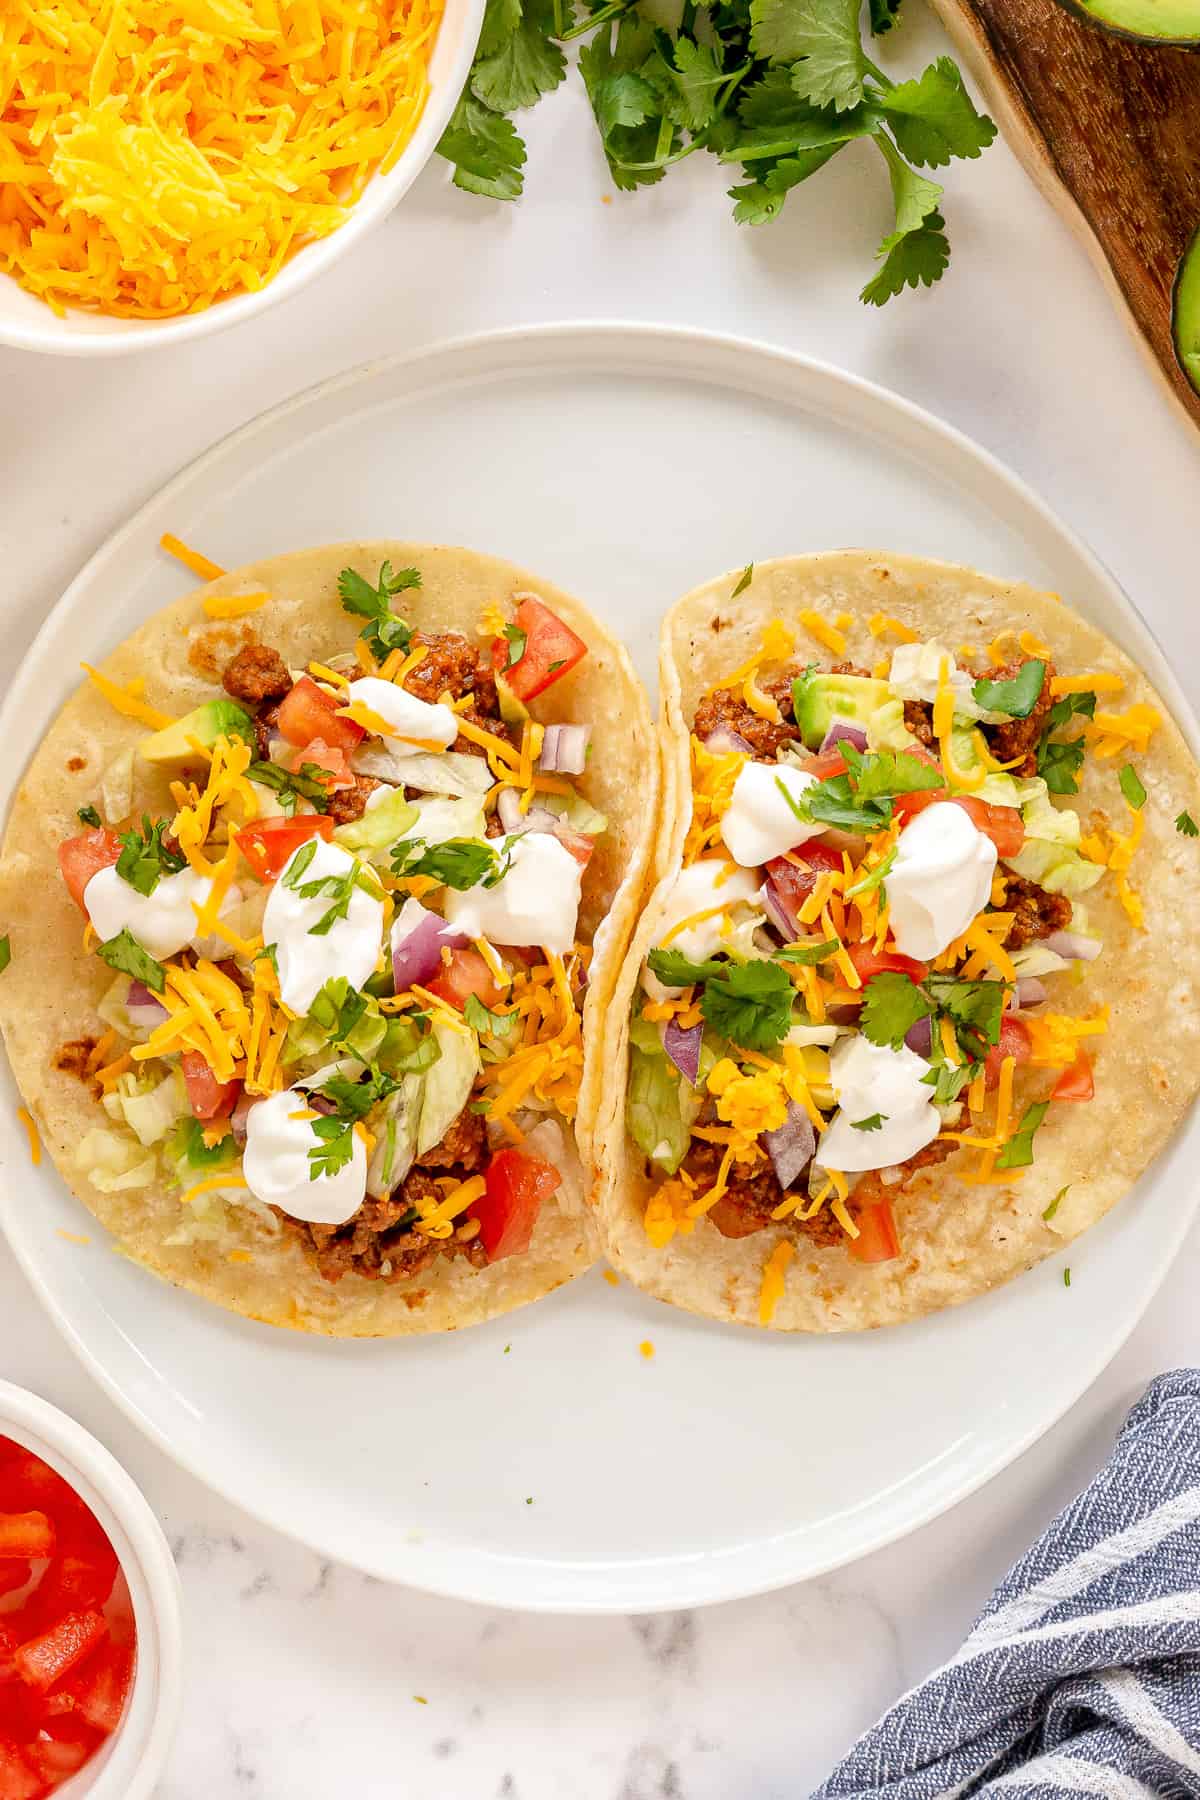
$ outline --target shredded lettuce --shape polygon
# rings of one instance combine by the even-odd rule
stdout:
[[[1072,808],[1053,806],[1044,782],[1038,777],[1018,784],[1024,795],[1021,811],[1026,833],[1025,842],[1020,851],[1005,860],[1017,874],[1040,885],[1049,892],[1073,896],[1087,892],[1104,877],[1104,867],[1082,858],[1078,848],[1081,837],[1080,817]]]
[[[111,826],[126,821],[133,810],[133,785],[134,751],[131,747],[115,755],[102,771],[100,787],[100,806],[105,818]]]
[[[485,758],[453,750],[440,753],[420,753],[404,757],[380,743],[360,748],[353,757],[354,771],[421,793],[482,799],[493,786],[493,777]]]
[[[104,1109],[114,1121],[128,1125],[135,1133],[141,1145],[149,1147],[161,1142],[179,1119],[189,1111],[184,1082],[179,1069],[172,1069],[160,1079],[151,1074],[124,1073],[103,1098]]]
[[[432,1034],[440,1050],[438,1059],[425,1074],[416,1153],[422,1155],[439,1143],[469,1101],[475,1077],[481,1069],[477,1040],[472,1032],[439,1018],[434,1020]]]
[[[999,722],[1009,715],[989,711],[979,705],[972,691],[976,677],[958,667],[953,654],[943,646],[932,641],[898,645],[893,653],[888,680],[890,690],[902,700],[917,700],[932,704],[938,691],[942,663],[947,664],[947,678],[954,695],[954,716],[973,722]]]
[[[148,1151],[132,1134],[124,1130],[97,1127],[87,1132],[76,1147],[74,1165],[100,1191],[106,1193],[132,1190],[149,1186],[158,1177],[158,1158],[152,1150]]]
[[[607,816],[598,810],[580,794],[573,790],[567,795],[544,794],[538,796],[538,803],[564,821],[570,829],[589,835],[598,836],[608,829]]]
[[[334,841],[352,852],[387,851],[410,831],[418,818],[417,808],[406,800],[403,788],[379,789],[372,794],[360,819],[336,827],[333,834]]]

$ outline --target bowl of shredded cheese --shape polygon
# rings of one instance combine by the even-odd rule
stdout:
[[[231,324],[292,293],[328,266],[399,201],[437,145],[465,82],[478,37],[485,0],[99,0],[44,0],[37,6],[0,9],[0,344],[62,354],[114,354],[183,340]]]

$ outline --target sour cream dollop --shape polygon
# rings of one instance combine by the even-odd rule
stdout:
[[[312,1223],[335,1226],[345,1223],[360,1208],[366,1193],[367,1155],[358,1133],[354,1134],[351,1158],[337,1173],[314,1175],[308,1153],[319,1145],[309,1117],[295,1117],[310,1110],[306,1096],[294,1088],[274,1094],[252,1106],[247,1114],[243,1172],[248,1187],[258,1200],[277,1206],[297,1219]]]
[[[384,909],[382,900],[356,884],[350,898],[347,916],[335,921],[327,933],[313,936],[312,929],[336,902],[333,894],[323,893],[307,899],[286,883],[298,857],[308,848],[302,845],[289,860],[267,899],[262,925],[264,944],[275,946],[282,1002],[295,1013],[305,1014],[325,981],[344,975],[353,987],[360,989],[377,967],[382,941]],[[348,876],[356,860],[337,845],[315,838],[316,850],[297,887],[326,878]]]
[[[743,867],[756,867],[820,834],[824,828],[819,824],[803,824],[798,820],[789,799],[798,806],[806,790],[814,785],[816,777],[785,764],[748,761],[739,772],[721,827],[723,839],[733,859]]]
[[[83,895],[85,908],[100,940],[106,942],[126,928],[149,954],[160,962],[192,944],[206,951],[211,947],[211,939],[197,939],[197,907],[203,907],[211,892],[212,881],[189,868],[161,877],[150,894],[144,896],[110,866],[98,871],[86,884]],[[222,918],[239,904],[242,892],[232,885],[219,911]]]
[[[350,704],[361,703],[386,726],[389,747],[398,755],[416,755],[433,743],[447,749],[458,735],[458,720],[449,706],[426,702],[392,682],[369,676],[352,681],[346,690]],[[422,740],[414,743],[405,739]]]
[[[821,1138],[815,1160],[822,1166],[854,1173],[887,1167],[907,1160],[933,1140],[941,1129],[941,1118],[932,1102],[933,1088],[922,1083],[931,1065],[905,1046],[897,1050],[874,1044],[860,1034],[842,1040],[830,1054],[830,1080],[840,1107]],[[880,1115],[881,1122],[875,1130],[855,1129],[857,1122]]]
[[[933,959],[964,932],[988,901],[998,853],[992,840],[977,829],[964,808],[952,803],[935,802],[915,817],[899,834],[895,859],[885,881],[892,935],[899,953],[925,962]]]
[[[581,893],[582,866],[553,834],[542,832],[529,832],[511,844],[511,864],[506,874],[490,889],[479,884],[463,891],[446,890],[444,901],[445,922],[473,938],[485,937],[501,945],[539,947],[563,956],[574,946]]]
[[[754,903],[760,886],[755,877],[739,870],[731,872],[721,859],[703,859],[681,870],[666,901],[656,940],[656,948],[665,944],[693,961],[703,961],[723,947],[722,928],[726,923],[727,911],[739,903]],[[711,915],[677,932],[674,928],[683,920],[705,912]]]

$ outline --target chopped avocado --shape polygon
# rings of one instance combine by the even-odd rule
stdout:
[[[250,743],[254,741],[254,722],[241,706],[229,699],[214,699],[194,709],[182,718],[143,739],[138,747],[141,757],[152,763],[181,763],[195,758],[193,740],[209,748],[222,736],[241,738]]]
[[[1062,0],[1068,10],[1118,36],[1161,44],[1188,45],[1200,42],[1200,0]]]
[[[794,703],[795,719],[807,747],[814,750],[819,748],[830,726],[837,720],[847,720],[863,727],[873,711],[889,698],[887,681],[861,676],[816,672],[794,682]]]
[[[1172,300],[1172,333],[1176,356],[1193,389],[1200,393],[1200,230],[1192,238],[1180,262],[1174,284]],[[1197,9],[1197,26],[1200,30],[1200,5]]]
[[[528,709],[513,691],[503,672],[497,672],[495,678],[499,708],[502,721],[509,726],[521,726],[531,717]]]

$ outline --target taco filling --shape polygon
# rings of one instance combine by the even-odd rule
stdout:
[[[902,639],[869,669],[837,658],[837,622],[803,616],[818,658],[797,654],[796,636],[778,617],[765,626],[758,652],[700,696],[691,721],[691,813],[680,870],[660,902],[632,1007],[627,1125],[650,1180],[642,1221],[651,1245],[662,1248],[707,1220],[728,1240],[772,1231],[759,1317],[769,1323],[787,1265],[801,1246],[844,1246],[858,1262],[889,1262],[905,1252],[894,1203],[947,1157],[958,1156],[968,1183],[1010,1182],[1037,1158],[1037,1133],[1054,1109],[1086,1106],[1102,1078],[1108,1006],[1088,1006],[1087,969],[1107,948],[1089,920],[1087,896],[1109,883],[1131,928],[1143,928],[1142,902],[1129,873],[1143,831],[1146,794],[1135,765],[1162,720],[1146,703],[1111,711],[1121,677],[1062,667],[1052,643],[1004,632],[984,650],[952,649],[879,614],[872,634]],[[1086,823],[1072,804],[1087,759],[1111,767],[1114,803],[1108,827]]]
[[[607,820],[578,791],[590,750],[587,724],[534,722],[527,707],[588,656],[588,644],[532,593],[486,609],[477,636],[413,629],[395,609],[395,596],[421,587],[420,571],[382,565],[376,583],[346,567],[337,586],[348,629],[339,643],[316,642],[300,668],[267,643],[246,642],[223,664],[220,692],[179,720],[166,719],[139,742],[135,756],[169,778],[173,809],[114,830],[91,805],[57,851],[62,878],[86,920],[86,944],[112,975],[99,1010],[107,1031],[100,1044],[63,1046],[56,1063],[94,1085],[109,1119],[78,1142],[75,1166],[99,1189],[166,1187],[178,1193],[177,1244],[216,1235],[225,1209],[246,1208],[296,1241],[327,1283],[351,1274],[384,1283],[410,1278],[444,1258],[477,1268],[525,1253],[542,1209],[578,1210],[582,1192],[573,1131],[583,1064],[581,1014],[591,950],[578,936],[584,873]]]

